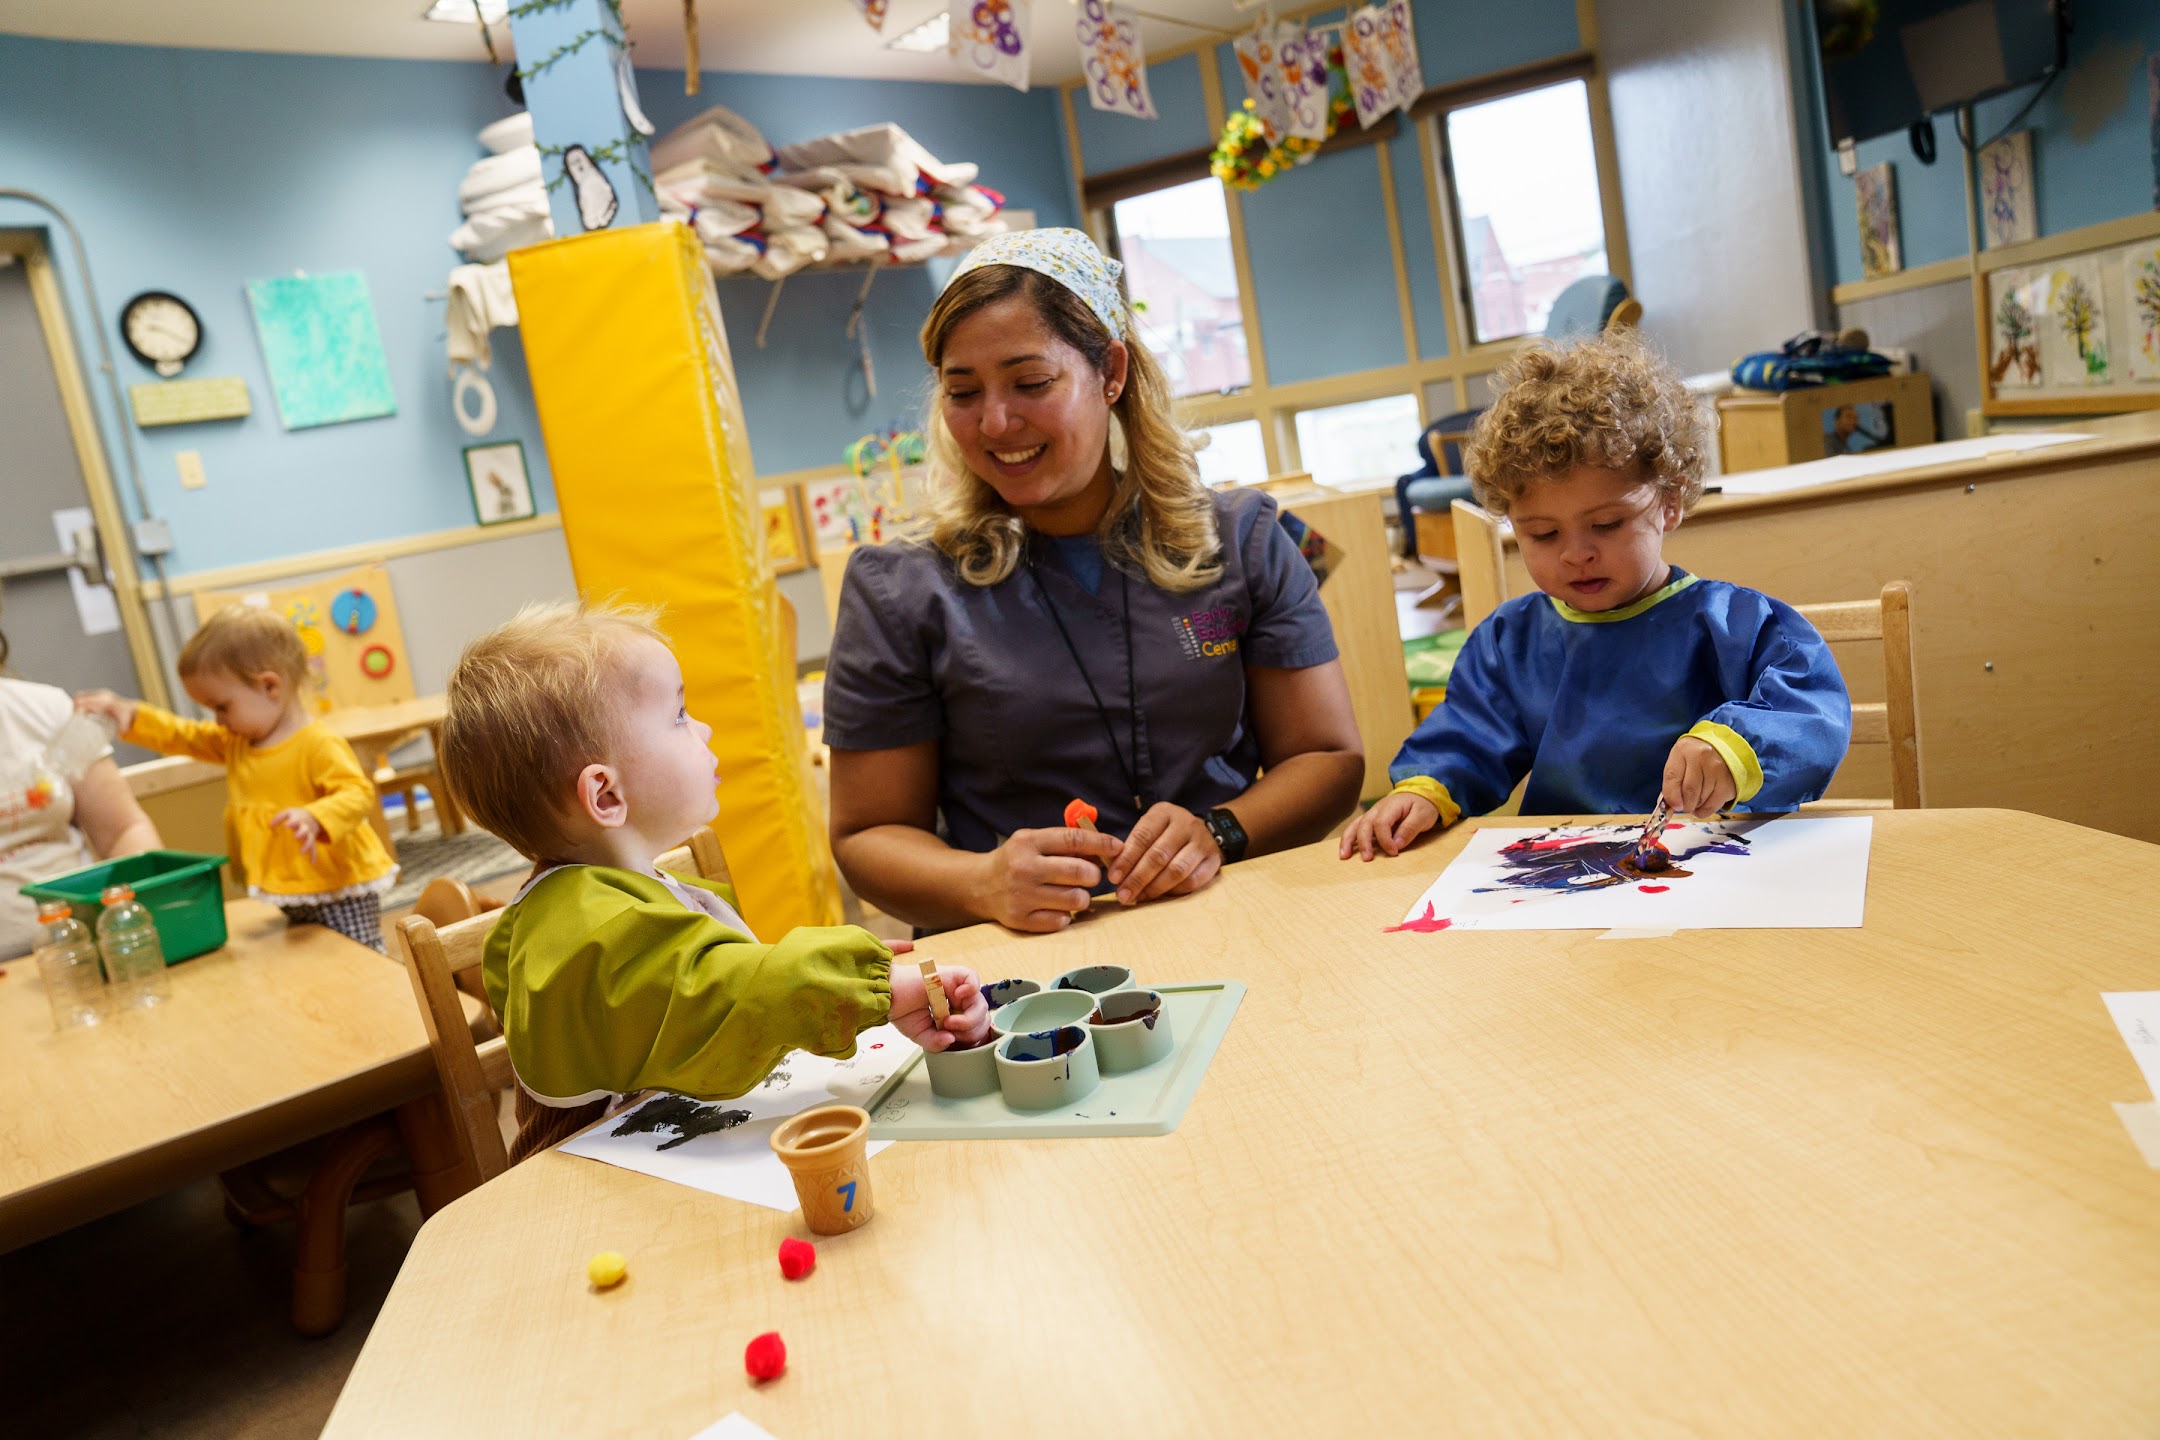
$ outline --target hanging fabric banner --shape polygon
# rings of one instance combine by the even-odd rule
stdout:
[[[1382,35],[1391,23],[1387,7],[1368,5],[1350,14],[1344,33],[1346,64],[1354,106],[1361,129],[1368,129],[1398,105],[1398,82]]]
[[[1381,35],[1396,82],[1396,103],[1407,116],[1410,107],[1423,93],[1424,79],[1415,39],[1410,0],[1391,0],[1386,7],[1388,23]]]
[[[1290,137],[1319,141],[1328,138],[1329,94],[1328,40],[1326,31],[1306,31],[1294,22],[1287,22],[1278,35],[1278,62],[1285,89],[1285,103],[1288,111],[1287,132]]]
[[[949,10],[949,55],[961,67],[1000,81],[1024,92],[1029,88],[1030,60],[1027,43],[1028,0],[952,0]]]
[[[881,32],[888,8],[889,0],[854,0],[855,6],[872,29]]]
[[[1084,61],[1090,104],[1096,109],[1143,119],[1157,119],[1148,88],[1145,59],[1134,19],[1108,0],[1082,0],[1076,30]]]
[[[1296,26],[1271,26],[1263,21],[1252,33],[1236,40],[1233,48],[1244,79],[1248,96],[1270,142],[1278,142],[1287,135],[1290,120],[1285,91],[1285,81],[1278,51],[1281,29],[1298,30]]]

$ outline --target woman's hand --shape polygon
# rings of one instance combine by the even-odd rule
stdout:
[[[140,702],[119,696],[114,691],[100,689],[76,693],[73,704],[77,711],[88,714],[102,716],[115,726],[116,732],[124,735],[131,729]]]
[[[1718,813],[1732,805],[1737,797],[1737,783],[1723,757],[1708,743],[1694,736],[1681,736],[1670,752],[1663,776],[1662,797],[1675,813],[1697,815]]]
[[[985,866],[975,905],[976,911],[1015,931],[1048,932],[1067,928],[1074,915],[1088,909],[1091,889],[1102,881],[1101,861],[1117,860],[1127,843],[1093,830],[1060,827],[1016,831],[997,849],[982,857]]]
[[[958,1045],[974,1045],[989,1035],[989,1013],[976,971],[961,966],[941,966],[936,969],[950,1012],[942,1025],[931,1017],[923,976],[917,964],[897,963],[891,967],[891,1022],[908,1038],[928,1051],[936,1052]]]
[[[1373,860],[1376,849],[1390,856],[1398,855],[1411,841],[1435,826],[1441,817],[1438,808],[1423,797],[1404,790],[1387,794],[1356,819],[1344,832],[1339,849],[1339,858],[1348,859],[1355,852],[1365,861]]]
[[[1124,842],[1123,851],[1110,866],[1108,879],[1118,887],[1119,902],[1130,906],[1166,895],[1185,895],[1204,888],[1222,868],[1223,854],[1205,823],[1196,813],[1167,802],[1158,802],[1142,815]]]

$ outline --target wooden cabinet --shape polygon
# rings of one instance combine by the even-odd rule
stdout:
[[[1781,392],[1740,390],[1717,398],[1721,467],[1726,473],[1770,468],[1879,448],[1932,444],[1937,438],[1930,381],[1923,372]]]

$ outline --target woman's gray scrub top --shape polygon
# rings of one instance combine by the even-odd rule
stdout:
[[[1124,836],[1140,816],[1126,771],[1135,773],[1143,797],[1204,813],[1249,789],[1261,765],[1249,714],[1247,667],[1295,669],[1327,663],[1338,653],[1311,567],[1278,520],[1277,502],[1257,490],[1235,490],[1215,495],[1223,553],[1221,578],[1202,590],[1174,594],[1105,565],[1091,591],[1048,538],[1031,534],[1028,556],[1008,579],[986,588],[966,583],[946,557],[927,545],[901,542],[857,549],[846,570],[825,681],[824,739],[837,750],[876,750],[939,742],[939,805],[950,844],[985,853],[1019,829],[1059,826],[1067,802],[1078,797],[1100,808],[1099,829]],[[1053,602],[1109,720],[1108,730],[1048,607]],[[1130,597],[1133,690],[1128,688],[1125,598]]]

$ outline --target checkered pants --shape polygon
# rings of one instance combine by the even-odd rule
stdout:
[[[335,930],[362,945],[386,953],[381,931],[381,900],[379,895],[369,894],[339,900],[282,907],[290,925],[319,924]]]

